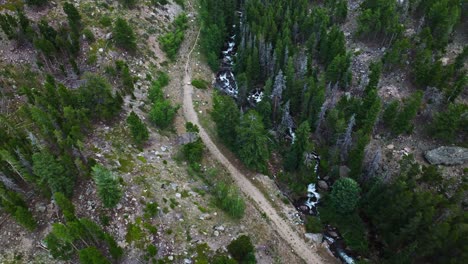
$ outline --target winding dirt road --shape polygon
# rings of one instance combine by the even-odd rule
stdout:
[[[199,127],[199,134],[205,145],[214,157],[229,171],[240,190],[256,204],[259,209],[268,216],[274,228],[284,240],[288,243],[298,256],[299,256],[307,263],[325,263],[325,261],[319,256],[317,252],[296,233],[287,221],[283,219],[263,195],[221,152],[211,139],[205,130],[200,124],[192,100],[193,88],[191,84],[192,76],[190,65],[190,59],[199,37],[200,32],[199,30],[197,36],[191,49],[187,56],[187,60],[185,66],[185,74],[183,80],[183,111],[186,121],[191,122]]]

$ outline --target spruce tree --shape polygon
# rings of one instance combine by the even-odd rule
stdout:
[[[100,198],[103,203],[104,207],[110,208],[115,207],[120,200],[122,196],[122,190],[119,181],[115,175],[111,171],[104,167],[100,165],[96,165],[92,167],[92,175],[97,187],[98,194]]]
[[[114,25],[113,32],[113,37],[115,42],[117,46],[130,52],[136,52],[136,38],[132,28],[130,26],[125,19],[121,18],[117,18],[117,19]]]
[[[148,140],[149,136],[148,130],[146,126],[134,112],[132,111],[128,117],[127,118],[127,124],[129,125],[132,137],[135,143],[140,146],[145,142]]]
[[[245,163],[247,167],[251,168],[263,173],[266,173],[267,169],[267,163],[270,154],[268,144],[267,132],[264,128],[263,123],[259,114],[253,110],[251,110],[242,116],[239,124],[236,129],[237,137],[236,144],[237,142],[237,152],[241,160]]]

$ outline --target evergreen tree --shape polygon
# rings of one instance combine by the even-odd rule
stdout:
[[[347,214],[353,212],[356,208],[358,204],[360,197],[360,188],[357,182],[350,178],[340,178],[334,183],[332,187],[332,191],[330,195],[330,200],[333,206],[338,213],[343,214]]]
[[[466,142],[468,135],[468,106],[464,104],[456,104],[450,103],[446,111],[437,113],[435,117],[431,126],[432,130],[434,133],[435,137],[442,139],[448,142],[452,142],[459,138],[464,142]]]
[[[121,18],[117,18],[113,30],[113,38],[117,46],[128,51],[133,53],[136,52],[136,38],[134,33],[132,29],[125,19]]]
[[[236,129],[237,137],[237,152],[241,160],[245,163],[247,167],[257,170],[263,173],[267,171],[267,163],[270,153],[269,153],[267,132],[264,128],[260,115],[253,110],[251,110],[241,117],[240,122]]]
[[[108,259],[104,257],[100,251],[95,247],[88,247],[79,251],[79,257],[80,263],[85,264],[109,264],[111,263]]]
[[[68,221],[72,221],[76,220],[75,213],[75,208],[72,202],[63,194],[59,192],[58,192],[54,194],[54,199],[56,203],[61,210],[67,222]]]
[[[137,2],[137,0],[119,0],[119,1],[124,7],[129,8],[134,8]]]
[[[81,23],[81,16],[76,8],[73,4],[66,2],[65,2],[63,6],[63,9],[66,15],[71,29],[75,34],[79,34],[80,31],[82,26]]]
[[[294,171],[298,169],[300,165],[304,163],[304,157],[305,153],[313,150],[313,144],[309,141],[310,133],[311,133],[310,128],[310,124],[305,120],[298,128],[296,132],[296,139],[293,143],[290,150],[287,155],[285,159],[285,163],[284,165],[286,170],[290,171]]]
[[[51,154],[47,152],[40,152],[36,153],[32,156],[33,162],[33,168],[34,172],[41,180],[42,185],[49,188],[49,193],[53,193],[60,192],[69,197],[72,195],[73,190],[75,181],[75,177],[66,170],[60,162]]]
[[[107,80],[103,78],[96,75],[90,74],[85,74],[85,80],[86,80],[85,84],[80,87],[78,91],[78,97],[79,105],[88,109],[92,117],[97,118],[108,118],[116,114],[120,110],[122,102],[119,100],[118,95],[112,95],[111,87]]]
[[[399,112],[394,120],[392,127],[392,131],[397,135],[404,133],[410,133],[413,129],[412,123],[412,119],[416,116],[417,112],[421,106],[423,94],[421,91],[417,91],[410,96],[406,101],[403,106],[400,112]]]
[[[141,146],[142,144],[148,140],[149,136],[148,130],[146,126],[134,112],[132,111],[128,117],[127,118],[127,124],[129,125],[132,136],[133,139],[136,144]]]
[[[240,114],[239,110],[237,106],[232,98],[215,93],[213,96],[213,109],[211,115],[216,124],[216,129],[218,137],[230,148],[234,150],[239,146],[235,144],[237,136],[236,127],[238,126],[240,118]]]
[[[120,200],[122,196],[122,191],[119,182],[117,178],[111,171],[104,167],[100,165],[95,165],[92,169],[93,178],[96,184],[99,196],[102,201],[104,206],[108,208],[111,208],[117,205]]]
[[[174,118],[179,108],[177,105],[177,107],[173,107],[170,102],[171,101],[165,100],[161,101],[158,101],[154,103],[151,110],[149,114],[150,119],[154,124],[162,129],[164,129],[168,127],[172,124]]]
[[[254,247],[249,237],[245,235],[242,235],[236,239],[231,242],[227,247],[228,251],[234,259],[238,261],[238,263],[256,263],[254,251]]]

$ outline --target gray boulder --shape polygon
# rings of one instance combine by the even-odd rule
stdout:
[[[424,155],[427,160],[430,164],[437,165],[461,165],[468,161],[468,148],[456,147],[443,146],[438,148],[425,152]]]
[[[305,233],[305,237],[307,240],[317,244],[321,243],[323,239],[323,235],[319,233],[315,234],[316,233]]]
[[[325,181],[321,180],[319,180],[318,183],[319,188],[326,191],[328,190],[328,185]]]
[[[197,133],[190,132],[188,133],[183,134],[177,138],[177,143],[178,145],[182,145],[194,142],[198,139],[198,137]]]

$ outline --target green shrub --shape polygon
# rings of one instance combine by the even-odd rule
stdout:
[[[188,19],[185,13],[178,15],[173,22],[173,26],[175,29],[171,32],[169,32],[159,37],[159,41],[161,45],[161,48],[166,54],[169,59],[174,60],[177,53],[184,38],[184,31],[186,30],[187,26]]]
[[[243,235],[236,239],[231,242],[227,247],[228,251],[234,259],[238,261],[240,263],[256,263],[254,248],[249,236]]]
[[[207,89],[209,85],[210,84],[206,81],[202,79],[196,79],[192,80],[191,84],[195,87],[199,89]]]
[[[311,233],[321,233],[323,230],[323,225],[321,222],[319,217],[313,216],[306,216],[306,220],[305,224],[306,232]]]
[[[27,208],[23,207],[17,207],[16,211],[13,216],[16,221],[26,228],[31,231],[37,228],[37,223],[35,219],[33,217],[31,213]]]
[[[105,15],[103,16],[99,19],[99,23],[103,26],[106,27],[110,27],[112,24],[112,20],[109,16]]]
[[[222,182],[218,182],[214,187],[213,194],[216,199],[216,204],[232,218],[239,219],[243,217],[245,209],[245,203],[242,197],[239,193],[236,188],[228,185],[228,184]]]
[[[156,216],[158,212],[158,203],[154,202],[149,202],[151,203],[147,203],[144,209],[144,217],[146,218],[150,218]]]
[[[105,258],[99,250],[95,247],[88,247],[79,251],[79,257],[80,263],[85,264],[110,264],[111,262]]]
[[[127,233],[125,237],[127,243],[136,242],[142,239],[144,235],[144,233],[138,224],[131,223],[128,225],[127,232]]]
[[[88,42],[93,43],[95,41],[95,37],[92,31],[88,28],[87,28],[82,31],[84,32],[82,32]]]
[[[168,4],[168,0],[151,0],[151,3],[154,5],[164,5]]]
[[[154,124],[162,129],[164,129],[171,125],[174,118],[179,108],[179,106],[173,107],[168,100],[163,100],[165,101],[159,101],[154,103],[152,108],[149,114],[149,118]]]
[[[148,130],[146,126],[134,112],[133,113],[133,110],[127,118],[127,124],[129,125],[132,137],[135,143],[140,146],[145,143],[148,139],[149,138],[149,134]]]
[[[183,145],[182,150],[184,157],[189,163],[200,163],[203,157],[204,144],[203,143],[200,137],[197,141]]]
[[[113,30],[113,38],[117,46],[126,50],[130,52],[135,52],[136,50],[136,38],[132,28],[127,22],[125,19],[119,18],[118,18],[115,23]]]

